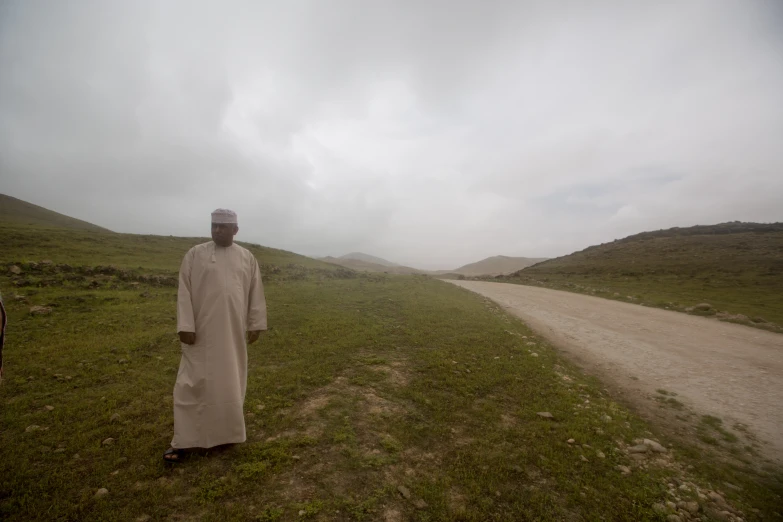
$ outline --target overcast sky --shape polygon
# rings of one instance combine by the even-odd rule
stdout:
[[[422,268],[451,268],[492,255],[557,256],[644,230],[730,221],[783,221],[783,2],[776,1],[443,1],[118,1],[3,0],[0,4],[0,192],[122,232],[208,236],[210,210],[225,206],[239,212],[241,239],[311,255],[339,255],[356,250]]]

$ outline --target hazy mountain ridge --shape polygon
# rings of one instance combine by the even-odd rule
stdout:
[[[473,276],[488,275],[492,276],[509,274],[549,259],[547,258],[538,258],[514,257],[499,255],[486,258],[477,262],[467,264],[453,270],[449,270],[437,271],[438,274],[458,274],[466,276]]]
[[[510,274],[520,269],[547,259],[548,258],[534,258],[501,256],[494,256],[450,270],[423,270],[397,264],[382,258],[359,252],[355,252],[338,257],[328,256],[320,259],[327,262],[353,269],[374,272],[382,272],[400,274],[425,274],[439,276],[480,276],[487,275],[492,276]]]
[[[360,252],[351,252],[351,253],[341,256],[337,259],[348,260],[354,260],[363,262],[376,264],[384,266],[391,267],[401,266],[400,264],[389,261],[385,259]]]
[[[338,258],[330,256],[319,258],[319,260],[354,270],[370,272],[378,272],[394,274],[420,274],[425,272],[414,268],[398,265],[386,265],[342,256]],[[372,256],[366,256],[371,258]]]

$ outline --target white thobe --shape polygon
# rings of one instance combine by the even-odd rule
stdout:
[[[185,256],[180,267],[178,295],[178,331],[195,332],[196,340],[194,345],[181,344],[182,356],[173,395],[174,421],[174,436],[171,444],[173,448],[207,448],[223,444],[245,442],[246,436],[243,409],[247,379],[247,358],[246,331],[267,330],[266,306],[259,266],[252,253],[236,244],[229,247],[219,247],[213,241],[193,247]]]

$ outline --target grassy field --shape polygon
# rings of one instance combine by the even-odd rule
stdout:
[[[205,520],[421,520],[665,520],[678,508],[665,502],[697,502],[703,519],[723,509],[706,498],[713,489],[747,519],[775,519],[781,494],[779,475],[756,469],[751,462],[713,460],[695,448],[677,445],[668,452],[630,456],[627,450],[642,438],[655,438],[657,431],[608,397],[600,383],[583,376],[523,324],[476,295],[429,277],[358,274],[277,250],[253,247],[265,271],[270,330],[251,348],[246,414],[249,438],[246,444],[196,453],[179,466],[167,467],[160,459],[172,436],[172,394],[180,350],[175,333],[175,288],[172,281],[182,254],[199,240],[0,226],[0,288],[9,308],[11,322],[6,353],[6,380],[0,389],[0,517],[4,520]],[[48,306],[48,314],[31,315],[31,306]],[[713,433],[718,421],[706,421],[705,433]]]
[[[592,247],[576,253],[544,262],[518,272],[508,277],[498,277],[490,280],[539,286],[571,291],[703,315],[714,315],[721,319],[783,332],[783,224],[764,225],[741,223],[729,223],[722,225],[677,229],[639,234],[614,242]],[[711,305],[711,310],[690,310],[701,302]]]

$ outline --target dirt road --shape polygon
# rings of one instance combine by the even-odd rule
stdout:
[[[465,281],[449,281],[489,298],[524,320],[537,332],[565,351],[588,370],[627,392],[648,396],[660,389],[678,393],[677,398],[700,414],[709,414],[721,418],[728,428],[736,422],[744,423],[765,443],[764,454],[783,461],[783,335],[701,317],[561,291],[511,284]]]

